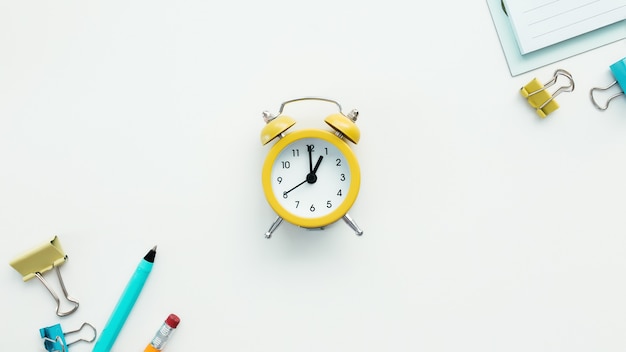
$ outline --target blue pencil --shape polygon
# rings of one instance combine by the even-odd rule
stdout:
[[[118,302],[94,347],[92,352],[110,352],[114,343],[134,305],[152,269],[156,253],[156,246],[150,250],[140,262],[122,294]]]

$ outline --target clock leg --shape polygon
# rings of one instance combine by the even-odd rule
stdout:
[[[278,216],[271,226],[269,230],[265,233],[265,236],[267,239],[271,238],[272,233],[276,230],[281,223],[282,223],[283,219],[282,217]]]
[[[346,213],[343,218],[346,223],[355,231],[356,235],[360,236],[363,235],[363,231],[349,215],[349,214]]]

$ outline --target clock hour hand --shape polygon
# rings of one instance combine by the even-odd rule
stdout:
[[[319,157],[314,168],[312,170],[307,176],[305,181],[311,184],[315,183],[317,180],[317,178],[316,173],[320,165],[323,158],[323,156],[319,156]]]
[[[317,161],[315,166],[311,172],[314,176],[315,175],[318,169],[323,158],[323,156],[320,156]]]

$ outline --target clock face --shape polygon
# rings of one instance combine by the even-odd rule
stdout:
[[[290,222],[303,227],[320,227],[325,226],[341,218],[348,210],[356,198],[360,181],[360,175],[357,162],[352,151],[343,140],[329,132],[317,130],[305,130],[291,133],[277,143],[268,157],[264,171],[264,188],[271,205],[278,214]]]

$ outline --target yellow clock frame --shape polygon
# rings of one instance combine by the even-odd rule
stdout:
[[[281,217],[291,223],[306,228],[321,228],[335,222],[343,217],[353,205],[358,195],[361,180],[359,164],[353,150],[349,147],[345,141],[341,139],[336,135],[328,131],[315,129],[305,129],[293,132],[280,139],[271,149],[266,158],[262,171],[262,183],[265,196],[273,210]],[[275,160],[285,147],[294,142],[306,138],[315,138],[323,140],[333,145],[340,151],[345,158],[349,166],[351,181],[350,186],[343,202],[334,210],[328,214],[317,218],[306,218],[293,214],[281,205],[273,191],[271,177]]]
[[[297,226],[313,229],[322,228],[335,222],[342,218],[353,231],[359,236],[363,234],[362,230],[347,213],[354,203],[359,193],[361,180],[360,166],[354,152],[348,145],[347,140],[355,144],[360,141],[360,131],[355,123],[359,112],[355,109],[346,115],[342,113],[341,105],[337,102],[330,99],[314,97],[304,97],[283,102],[277,116],[265,111],[263,115],[266,125],[261,132],[261,143],[265,145],[276,138],[280,139],[270,150],[265,160],[262,171],[262,184],[265,196],[272,209],[279,215],[265,234],[265,238],[270,238],[272,234],[278,227],[284,219]],[[339,206],[328,214],[312,218],[303,217],[292,213],[283,206],[274,194],[272,184],[272,173],[275,162],[282,151],[290,144],[305,138],[315,138],[325,141],[337,148],[346,160],[350,174],[350,185],[343,201]],[[340,112],[327,116],[324,120],[336,133],[320,129],[306,129],[293,132],[286,135],[283,133],[297,123],[295,119],[282,114],[284,107],[288,104],[306,100],[315,100],[335,104]]]

